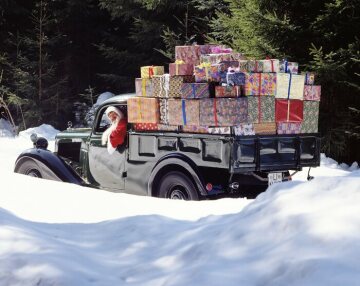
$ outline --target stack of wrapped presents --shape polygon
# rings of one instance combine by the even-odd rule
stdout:
[[[240,136],[260,134],[283,134],[314,133],[318,132],[319,105],[321,90],[321,86],[314,84],[315,75],[311,72],[298,73],[298,63],[275,59],[253,60],[246,59],[243,55],[223,46],[213,45],[193,45],[189,46],[176,46],[175,51],[176,59],[174,63],[170,63],[168,69],[170,73],[165,73],[164,66],[147,66],[141,67],[141,78],[135,78],[136,97],[128,99],[128,120],[136,131],[164,131],[219,134],[234,134]]]

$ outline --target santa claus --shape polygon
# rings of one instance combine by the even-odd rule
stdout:
[[[107,149],[109,154],[113,154],[116,149],[119,145],[123,144],[125,140],[127,127],[127,121],[122,112],[117,108],[113,106],[109,106],[106,110],[105,113],[111,121],[111,126],[106,130],[104,132],[102,136],[102,143],[104,146],[107,142]]]

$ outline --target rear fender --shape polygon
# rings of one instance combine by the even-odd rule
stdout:
[[[37,148],[33,148],[27,150],[20,154],[16,161],[15,165],[14,172],[18,172],[19,168],[23,162],[30,159],[38,163],[41,168],[48,173],[51,178],[52,174],[47,171],[51,171],[56,177],[52,178],[55,180],[58,179],[65,182],[72,183],[80,185],[85,185],[85,183],[79,175],[59,157],[55,154],[48,150]]]
[[[169,168],[176,168],[191,175],[191,178],[195,184],[201,195],[206,196],[207,192],[201,179],[202,178],[201,174],[196,165],[191,159],[181,154],[170,154],[165,156],[161,158],[153,169],[150,176],[148,184],[148,195],[151,196],[153,195],[153,190],[154,185],[160,177],[159,176],[171,170]]]

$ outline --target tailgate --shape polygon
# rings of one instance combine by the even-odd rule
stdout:
[[[302,134],[298,135],[274,135],[243,137],[240,136],[235,138],[233,145],[231,165],[231,172],[238,173],[249,171],[269,171],[292,170],[299,170],[303,167],[314,167],[320,165],[320,139],[318,134]]]

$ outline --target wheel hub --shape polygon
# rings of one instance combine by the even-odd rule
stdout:
[[[178,186],[175,187],[171,189],[169,197],[170,199],[179,200],[188,200],[188,196],[185,190],[182,188]]]

